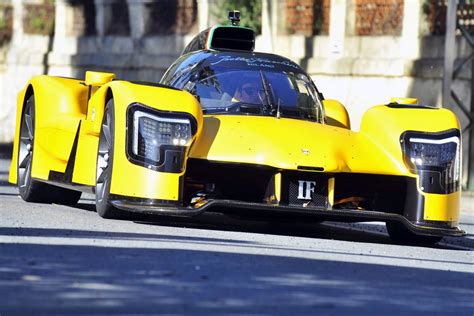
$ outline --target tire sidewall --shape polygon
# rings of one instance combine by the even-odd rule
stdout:
[[[30,200],[31,193],[33,181],[34,181],[31,176],[33,167],[33,160],[35,144],[36,139],[35,134],[36,125],[35,118],[35,102],[34,95],[31,95],[27,100],[23,107],[20,125],[20,130],[18,142],[18,150],[17,155],[18,159],[17,164],[17,180],[19,192],[20,196],[26,201]],[[30,167],[27,174],[25,176],[26,185],[22,188],[20,181],[20,166],[21,136],[21,132],[23,128],[26,123],[25,118],[26,110],[29,105],[32,116],[31,118],[33,123],[33,138],[32,142],[33,146],[33,149],[30,154],[31,158]]]
[[[114,155],[115,129],[115,121],[114,102],[111,98],[107,103],[105,107],[104,114],[102,119],[101,128],[101,134],[102,132],[102,126],[108,111],[110,116],[110,124],[109,126],[111,138],[110,141],[110,150],[109,155],[108,166],[106,172],[108,172],[108,180],[104,188],[104,193],[103,197],[100,202],[97,195],[97,173],[96,176],[96,185],[95,189],[96,195],[95,199],[96,201],[96,208],[97,212],[101,217],[108,218],[116,217],[117,214],[112,215],[112,213],[117,213],[114,207],[110,203],[110,191],[112,180],[112,175]],[[98,147],[96,161],[96,171],[99,159],[99,144]],[[99,140],[100,142],[100,135]]]

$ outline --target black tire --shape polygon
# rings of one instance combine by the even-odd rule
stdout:
[[[28,202],[47,203],[53,203],[69,205],[73,205],[77,203],[81,196],[81,192],[54,186],[36,180],[31,177],[31,172],[34,150],[35,120],[35,105],[34,94],[27,99],[23,110],[20,128],[20,135],[18,147],[17,181],[20,195],[22,199]]]
[[[440,236],[428,236],[415,234],[409,230],[402,224],[398,222],[387,222],[386,225],[387,231],[389,235],[392,240],[398,243],[407,244],[417,244],[432,245],[438,243],[443,238]]]
[[[114,101],[112,99],[107,102],[104,113],[99,139],[96,167],[96,184],[95,188],[96,202],[96,211],[101,217],[109,219],[128,219],[128,213],[114,207],[110,202],[110,187],[112,176],[113,162],[114,140]]]

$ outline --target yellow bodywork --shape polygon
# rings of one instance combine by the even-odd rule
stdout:
[[[322,168],[326,173],[359,173],[404,176],[417,179],[417,175],[409,171],[405,165],[399,139],[404,130],[438,132],[460,127],[457,119],[451,111],[444,109],[431,110],[411,108],[390,108],[386,106],[374,106],[364,115],[359,132],[350,130],[350,121],[344,106],[335,100],[325,100],[328,125],[295,119],[244,115],[203,115],[197,100],[190,93],[155,86],[136,84],[124,81],[110,81],[113,76],[88,74],[88,83],[82,80],[45,76],[34,77],[18,95],[17,124],[13,156],[9,179],[13,184],[17,182],[18,141],[21,113],[26,98],[34,92],[36,120],[32,172],[32,178],[47,180],[51,171],[65,173],[68,162],[73,164],[72,182],[79,185],[94,186],[96,178],[96,162],[98,141],[105,104],[112,97],[114,101],[115,123],[114,155],[111,193],[123,196],[175,201],[180,199],[180,179],[184,173],[169,173],[154,171],[135,164],[129,161],[126,154],[126,114],[128,106],[133,103],[139,103],[163,111],[190,113],[196,120],[198,129],[187,153],[187,157],[212,161],[255,164],[273,167],[279,170],[298,170],[298,166]],[[432,221],[458,221],[459,211],[459,191],[448,195],[422,193],[425,199],[424,219]],[[332,205],[337,184],[332,177],[329,182],[329,198]],[[277,191],[280,187],[281,176],[278,172],[275,176]],[[76,138],[77,142],[75,155],[71,156]],[[103,84],[99,87],[88,89],[95,84]],[[276,191],[277,200],[281,194]]]
[[[459,191],[447,195],[441,194],[435,194],[423,193],[425,200],[425,205],[424,220],[435,221],[459,222],[460,195]]]
[[[35,132],[32,177],[37,179],[48,180],[50,171],[64,173],[69,160],[78,128],[79,134],[72,178],[74,184],[90,186],[94,186],[96,179],[96,160],[99,136],[105,105],[109,96],[114,98],[115,121],[114,163],[110,193],[134,197],[168,200],[178,200],[180,187],[179,182],[181,174],[155,172],[129,162],[125,153],[126,127],[126,110],[130,104],[138,102],[152,108],[168,111],[184,112],[193,115],[200,126],[202,125],[202,113],[199,104],[193,96],[186,92],[147,85],[140,85],[122,81],[112,81],[96,90],[89,101],[87,100],[88,88],[83,81],[49,76],[39,76],[33,78],[19,95],[18,99],[17,128],[9,180],[12,184],[17,182],[18,139],[21,113],[27,91],[31,86],[35,97]],[[60,91],[60,93],[51,93],[51,91]]]
[[[330,125],[351,129],[350,119],[347,111],[345,107],[340,102],[336,100],[327,99],[323,101],[326,118],[326,123]]]

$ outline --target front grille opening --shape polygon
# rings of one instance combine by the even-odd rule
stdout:
[[[187,165],[184,181],[184,204],[189,205],[192,199],[198,195],[202,195],[209,199],[213,198],[248,202],[261,203],[268,201],[273,193],[272,188],[274,187],[273,178],[276,171],[270,167],[233,163],[222,163],[210,162],[205,160],[189,159]]]
[[[357,174],[343,173],[341,174],[335,174],[334,205],[335,209],[342,209],[347,208],[386,212],[399,214],[403,214],[404,212],[407,189],[407,177],[399,176],[374,175],[368,174]]]
[[[334,177],[334,209],[358,209],[391,213],[403,215],[407,198],[408,178],[401,176],[394,176],[348,173],[330,174],[315,172],[280,171],[282,180],[279,205],[326,209],[330,209],[328,179]],[[199,159],[188,159],[184,182],[183,204],[187,206],[198,197],[205,199],[212,199],[231,200],[255,203],[276,204],[275,195],[275,175],[279,171],[270,167],[247,164],[212,162]],[[305,199],[309,184],[315,187],[311,189],[311,199]]]

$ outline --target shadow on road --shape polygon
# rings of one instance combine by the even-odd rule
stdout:
[[[123,248],[69,245],[0,244],[0,293],[3,302],[0,311],[6,315],[10,312],[43,314],[86,313],[167,313],[224,314],[229,313],[310,314],[335,312],[354,315],[379,314],[412,314],[421,312],[438,313],[443,310],[456,314],[471,313],[474,308],[472,282],[472,274],[465,273],[360,263],[261,255],[172,249]]]
[[[136,224],[178,227],[182,227],[209,230],[229,231],[244,232],[288,236],[338,240],[367,243],[388,244],[397,244],[389,238],[383,223],[345,223],[339,222],[305,223],[297,222],[293,223],[267,222],[257,222],[253,221],[237,220],[218,213],[210,213],[208,214],[203,214],[193,218],[176,218],[161,216],[149,216],[146,221],[137,221]],[[422,247],[456,250],[474,250],[474,239],[463,237],[445,237],[442,242],[435,245],[416,245]]]
[[[382,225],[367,223],[302,223],[274,224],[230,218],[221,214],[207,214],[194,218],[177,218],[151,215],[142,221],[128,224],[128,232],[117,231],[117,221],[100,219],[98,215],[86,213],[95,210],[93,201],[85,200],[74,207],[51,205],[59,210],[93,217],[98,221],[112,224],[114,231],[96,231],[55,228],[0,227],[0,295],[2,299],[0,314],[106,314],[111,313],[132,314],[165,313],[221,314],[240,313],[265,314],[347,314],[351,315],[437,313],[447,311],[458,315],[471,313],[474,308],[472,281],[472,273],[399,266],[390,263],[397,260],[435,264],[467,264],[434,257],[403,256],[390,252],[391,247],[384,251],[360,253],[323,247],[299,247],[297,242],[291,245],[261,242],[243,235],[224,234],[218,238],[207,236],[196,236],[191,230],[217,230],[314,238],[315,244],[320,239],[333,239],[359,242],[391,244]],[[448,239],[436,249],[462,249],[451,240],[465,239],[469,248],[474,250],[474,241],[469,238]],[[165,226],[190,228],[189,234],[166,234]]]
[[[232,246],[240,247],[267,250],[271,249],[276,250],[292,251],[296,249],[290,246],[283,246],[244,240],[238,240],[231,238],[225,239],[201,237],[172,235],[167,235],[162,233],[150,234],[141,233],[89,231],[68,229],[34,228],[0,228],[0,236],[41,237],[80,238],[80,239],[97,240],[137,241],[156,242],[162,243],[167,242],[173,242],[195,246],[204,245],[234,247]],[[297,248],[300,253],[323,253],[333,255],[341,255],[359,257],[360,253],[351,253],[333,250],[318,250],[303,248]],[[365,254],[365,257],[389,259],[399,259],[416,260],[416,257],[405,257],[398,255]],[[422,260],[426,262],[464,264],[464,262],[445,260],[447,259],[440,260],[423,258]]]

